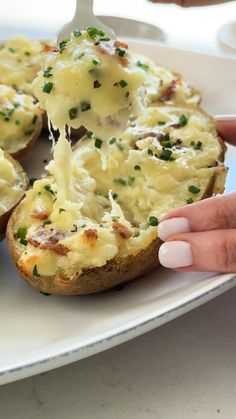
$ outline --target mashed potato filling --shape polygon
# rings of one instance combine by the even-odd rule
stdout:
[[[73,152],[67,140],[63,136],[55,146],[54,159],[48,164],[49,177],[36,181],[23,202],[15,226],[16,238],[23,227],[26,242],[22,246],[20,263],[27,271],[36,275],[54,275],[59,272],[64,278],[72,278],[87,268],[104,266],[107,261],[117,257],[135,255],[148,246],[157,236],[156,227],[163,214],[172,209],[201,199],[213,177],[225,172],[218,160],[221,150],[216,131],[210,118],[202,112],[183,107],[148,107],[138,119],[129,126],[120,138],[113,137],[105,143],[108,150],[107,165],[104,170],[102,163],[103,142],[100,149],[96,145],[96,137],[88,135],[84,137]]]
[[[6,158],[4,152],[0,147],[0,216],[13,207],[22,194],[22,180],[19,174],[15,168],[12,162]]]
[[[35,40],[33,41],[23,37],[17,37],[4,44],[0,49],[0,83],[12,86],[15,88],[25,92],[29,94],[33,94],[32,87],[32,82],[40,68],[41,54],[43,50],[43,44],[40,42]]]
[[[24,147],[32,136],[37,126],[40,113],[38,106],[34,102],[33,97],[27,94],[19,93],[14,89],[12,87],[0,84],[0,147],[11,154],[16,152]]]
[[[61,42],[59,50],[45,55],[44,69],[38,75],[34,82],[34,95],[39,99],[41,107],[46,110],[49,118],[54,128],[62,129],[66,126],[74,128],[78,128],[82,125],[96,135],[98,144],[103,139],[107,139],[121,135],[124,131],[131,114],[138,115],[142,108],[141,85],[145,77],[145,71],[132,63],[128,49],[128,45],[119,41],[110,41],[103,32],[95,28],[88,28],[83,32],[75,31],[70,38]]]

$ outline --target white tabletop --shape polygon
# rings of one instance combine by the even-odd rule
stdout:
[[[17,382],[0,387],[0,417],[4,419],[142,419],[216,419],[236,419],[236,363],[235,358],[236,348],[235,315],[236,288],[215,300],[149,333],[110,350],[68,366]],[[220,25],[230,20],[235,14],[236,2],[207,8],[182,10],[174,6],[154,5],[141,0],[123,0],[115,1],[100,0],[95,3],[95,11],[101,14],[111,14],[136,18],[160,25],[168,35],[168,43],[172,45],[219,54],[236,56],[236,52],[219,46],[216,40],[216,34]],[[1,4],[0,23],[0,37],[5,38],[19,30],[29,35],[41,36],[49,36],[54,34],[57,28],[73,14],[74,1],[59,2],[55,0],[42,0],[38,3],[28,0],[9,0]]]

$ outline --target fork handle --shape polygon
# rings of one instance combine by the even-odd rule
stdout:
[[[86,19],[85,20],[89,17],[93,16],[93,0],[76,0],[76,7],[75,14],[73,20],[76,20],[80,17],[78,16],[82,16]]]

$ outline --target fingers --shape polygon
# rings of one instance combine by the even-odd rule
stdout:
[[[159,250],[159,259],[161,264],[166,267],[180,270],[189,271],[228,272],[236,272],[236,230],[218,230],[209,232],[179,234],[171,237],[171,239],[162,245]]]
[[[217,115],[219,116],[215,116],[214,121],[215,119],[215,125],[217,130],[224,140],[232,144],[236,145],[236,115]]]
[[[236,192],[222,196],[219,196],[194,203],[172,211],[167,214],[159,225],[158,228],[158,236],[164,241],[175,234],[190,232],[197,232],[221,229],[225,229],[236,228]]]

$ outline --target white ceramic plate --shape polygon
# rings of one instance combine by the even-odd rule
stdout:
[[[64,365],[102,351],[148,331],[194,308],[236,285],[236,275],[216,275],[189,273],[176,273],[162,269],[158,269],[118,291],[113,290],[99,295],[80,297],[65,297],[45,296],[32,289],[19,278],[9,258],[5,243],[1,243],[0,249],[0,384],[16,380]],[[195,86],[203,92],[204,99],[203,104],[210,113],[234,112],[236,108],[236,60],[204,55],[149,43],[132,42],[132,49],[151,57],[158,62],[180,72]],[[43,160],[48,157],[48,142],[43,138],[35,147],[33,156],[29,155],[24,163],[30,175],[38,175],[42,167]]]

